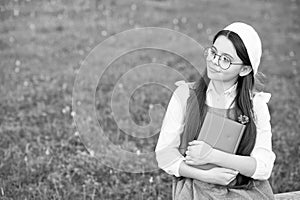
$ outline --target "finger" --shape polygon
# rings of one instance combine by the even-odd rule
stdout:
[[[227,173],[231,174],[236,175],[239,173],[237,170],[227,169],[229,168],[224,168],[224,172]]]
[[[186,155],[190,155],[190,151],[188,151],[190,150],[186,151]]]
[[[187,159],[185,160],[191,160],[193,158],[189,155],[188,154],[185,158]]]
[[[237,173],[239,171],[235,170],[228,168],[223,168],[224,172],[229,173]]]
[[[186,160],[186,162],[185,160],[186,164],[193,165],[195,165],[195,162],[192,160]]]
[[[190,142],[189,141],[189,145],[195,145],[203,143],[203,141],[194,140]]]
[[[198,145],[192,145],[194,146],[190,146],[189,151],[190,153],[194,153],[199,152],[199,147],[196,146]],[[201,150],[200,151],[201,153]]]
[[[186,158],[186,161],[193,161],[194,163],[194,161],[193,157],[189,156],[184,157]]]
[[[228,171],[225,173],[227,173],[231,175],[235,176],[239,173],[238,172],[234,171]]]
[[[227,184],[231,183],[236,177],[237,176],[233,176],[230,180],[228,180]]]
[[[192,149],[193,149],[191,145],[188,149],[188,150],[191,154]]]

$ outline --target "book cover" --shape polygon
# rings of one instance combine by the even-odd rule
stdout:
[[[235,154],[240,142],[243,135],[244,130],[246,126],[245,125],[235,121],[228,118],[223,117],[207,111],[206,117],[205,118],[197,140],[205,142],[210,145],[214,148],[222,151]],[[207,170],[217,166],[213,164],[206,164],[204,165],[198,165],[194,167]]]

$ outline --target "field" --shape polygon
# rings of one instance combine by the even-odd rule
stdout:
[[[299,66],[300,34],[300,16],[299,12],[300,0],[246,0],[242,1],[232,0],[191,0],[187,1],[171,0],[109,0],[0,0],[0,152],[0,199],[171,199],[171,177],[161,170],[150,170],[151,166],[142,173],[130,173],[139,171],[134,163],[131,169],[118,170],[102,159],[96,159],[92,151],[88,151],[89,144],[102,147],[101,138],[95,136],[95,125],[88,127],[84,133],[80,131],[73,118],[79,115],[72,104],[74,97],[73,89],[81,65],[94,47],[109,37],[129,29],[143,27],[162,27],[178,31],[187,35],[204,45],[209,44],[213,35],[220,29],[234,21],[245,21],[254,26],[260,34],[263,42],[263,56],[260,70],[265,74],[264,90],[273,94],[269,104],[273,136],[273,148],[277,157],[270,181],[274,193],[300,190],[300,122],[300,70]],[[178,71],[187,81],[193,81],[197,78],[195,69],[181,57],[161,50],[146,49],[125,54],[113,62],[98,83],[95,100],[98,119],[103,125],[103,130],[112,142],[125,150],[140,153],[153,151],[158,135],[152,135],[154,131],[148,133],[148,137],[143,139],[127,135],[118,129],[111,112],[110,103],[112,92],[115,88],[126,90],[139,81],[148,79],[152,71],[143,74],[135,70],[136,75],[118,84],[118,79],[135,66],[151,62],[162,63]],[[161,108],[166,107],[172,92],[154,85],[139,88],[132,94],[129,104],[132,118],[136,124],[144,125],[150,122],[149,107],[157,109],[152,116],[159,116],[153,120],[161,120]],[[106,56],[141,39],[141,34],[136,36],[117,45],[109,45],[104,47]],[[151,76],[175,88],[174,82],[184,78],[153,71]],[[90,101],[89,92],[93,92],[93,88],[88,87],[76,93],[83,103]],[[181,42],[168,41],[162,36],[161,42],[181,50]],[[96,57],[90,61],[102,67],[104,57]],[[183,46],[192,58],[202,55]],[[116,106],[121,109],[123,96],[117,96]],[[130,130],[131,124],[121,118],[122,126]],[[111,162],[121,158],[111,154]],[[93,73],[84,75],[92,77]]]

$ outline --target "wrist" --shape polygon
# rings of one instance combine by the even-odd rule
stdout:
[[[209,157],[209,163],[214,164],[215,164],[215,163],[217,159],[217,154],[218,152],[217,151],[219,150],[212,148],[212,150]]]
[[[209,173],[210,170],[207,170],[197,169],[197,177],[199,177],[198,179],[204,182],[209,182],[210,175],[210,171]]]

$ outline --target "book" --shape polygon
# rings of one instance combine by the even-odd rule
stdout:
[[[235,154],[239,145],[245,129],[246,125],[240,123],[225,117],[220,116],[211,112],[207,112],[201,129],[197,140],[205,142],[214,148],[225,152]],[[213,164],[207,164],[203,165],[197,165],[193,167],[206,170],[207,170],[217,166]]]

